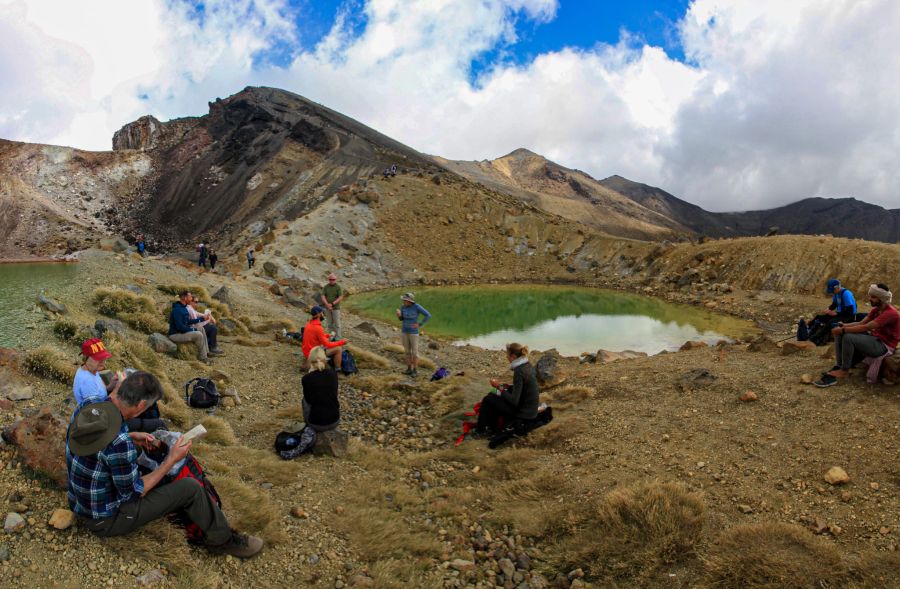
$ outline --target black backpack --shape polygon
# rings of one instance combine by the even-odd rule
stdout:
[[[187,404],[192,407],[205,409],[216,406],[219,402],[221,397],[217,390],[216,384],[211,379],[198,377],[188,381],[185,385],[185,399]]]

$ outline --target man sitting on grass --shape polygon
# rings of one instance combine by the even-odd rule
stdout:
[[[340,372],[342,364],[342,357],[343,347],[347,342],[343,339],[333,343],[325,332],[321,322],[324,315],[325,309],[319,305],[312,307],[310,312],[311,318],[306,325],[303,332],[303,337],[302,350],[305,358],[308,360],[310,356],[310,352],[317,346],[322,346],[325,350],[326,356],[333,360],[335,371]]]
[[[188,307],[193,298],[190,291],[185,290],[179,293],[179,300],[173,303],[169,319],[169,328],[168,335],[169,339],[176,343],[194,343],[198,351],[198,359],[203,362],[209,362],[208,355],[222,355],[219,351],[210,351],[206,335],[202,328],[198,330],[195,326],[205,320],[205,316],[201,316],[191,319]]]
[[[130,432],[124,421],[140,414],[162,397],[163,391],[158,378],[146,372],[136,372],[124,380],[116,394],[107,401],[97,397],[87,399],[72,418],[66,440],[66,459],[68,475],[68,500],[73,512],[82,519],[88,529],[100,536],[108,537],[125,535],[152,521],[181,509],[204,533],[204,545],[209,551],[246,559],[256,554],[264,547],[262,539],[233,532],[219,507],[196,479],[185,478],[161,485],[165,475],[190,451],[191,441],[184,442],[180,439],[170,449],[166,458],[156,470],[141,477],[138,468],[136,446],[149,450],[158,447],[159,442],[149,433]]]
[[[850,369],[858,362],[867,357],[878,358],[894,351],[900,339],[900,313],[891,305],[892,294],[885,284],[870,285],[868,293],[872,309],[863,321],[851,323],[839,323],[832,331],[835,337],[836,365],[813,384],[822,387],[834,386],[840,379],[848,377]]]

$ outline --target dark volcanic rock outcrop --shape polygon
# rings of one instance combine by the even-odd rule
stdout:
[[[199,236],[242,228],[256,220],[271,221],[296,218],[336,192],[337,188],[396,164],[401,168],[437,171],[438,167],[419,153],[345,116],[289,92],[270,88],[248,88],[233,96],[210,103],[210,114],[194,120],[194,124],[173,144],[154,147],[155,168],[166,172],[156,175],[144,190],[152,195],[135,217],[150,226],[144,229],[172,240],[185,241]],[[154,144],[153,120],[127,131],[123,144],[140,145],[147,136],[150,144]]]

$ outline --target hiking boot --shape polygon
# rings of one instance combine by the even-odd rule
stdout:
[[[262,539],[258,537],[250,535],[238,533],[233,531],[230,539],[222,545],[214,546],[207,546],[208,551],[219,554],[224,554],[243,559],[252,557],[257,554],[262,550],[264,543]]]
[[[820,379],[816,380],[813,384],[818,387],[824,388],[836,385],[838,382],[837,378],[828,374],[823,374]]]
[[[401,374],[405,375],[409,375],[408,376],[413,374],[413,370],[412,368],[408,368]]]
[[[415,378],[419,375],[418,374],[416,369],[413,369],[410,373],[409,375],[414,378]]]
[[[215,349],[211,349],[208,351],[208,355],[211,356],[224,356],[225,352],[217,348]]]

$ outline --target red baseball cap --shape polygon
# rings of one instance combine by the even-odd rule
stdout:
[[[81,354],[96,361],[101,361],[109,358],[112,356],[106,349],[103,343],[100,339],[94,338],[85,341],[82,345],[81,350]]]

